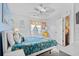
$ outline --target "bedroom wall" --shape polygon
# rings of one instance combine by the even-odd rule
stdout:
[[[49,6],[55,10],[51,15],[50,13],[50,17],[49,15],[47,22],[48,21],[49,32],[51,37],[53,37],[51,38],[58,40],[56,39],[60,37],[61,36],[57,37],[56,35],[57,33],[56,32],[58,24],[57,26],[57,20],[61,19],[59,18],[62,17],[63,17],[68,14],[65,12],[68,11],[70,15],[70,17],[71,25],[70,23],[71,29],[71,34],[70,39],[71,41],[69,42],[73,43],[74,39],[74,20],[73,22],[74,17],[72,16],[74,16],[73,5],[71,2],[70,4],[66,3],[65,4],[57,3],[56,4],[54,3],[52,4],[46,4],[44,5]],[[21,28],[22,32],[24,35],[28,36],[29,34],[30,29],[29,26],[29,20],[32,18],[30,17],[32,13],[30,13],[34,10],[32,9],[38,5],[39,4],[9,4],[9,7],[13,14],[15,24],[14,27]],[[21,22],[18,21],[23,20],[24,20],[24,22],[25,26],[19,27],[21,26]],[[26,29],[22,29],[23,27]]]
[[[8,4],[11,11],[12,11],[13,15],[14,19],[13,17],[14,21],[14,27],[16,28],[20,28],[21,31],[24,36],[29,36],[30,35],[29,31],[30,33],[29,25],[29,21],[31,17],[30,18],[31,13],[33,10],[33,8],[38,4],[27,4],[21,3],[23,4]],[[20,21],[24,21],[24,24],[22,26],[22,22]],[[30,14],[29,15],[29,13],[30,13]]]
[[[2,18],[2,4],[0,2],[0,31],[4,30],[3,29]]]
[[[75,16],[74,14],[75,18],[75,42],[79,42],[79,24],[76,24],[76,13],[79,12],[79,3],[75,3],[74,5],[75,9]]]
[[[56,7],[55,13],[52,14],[52,16],[49,18],[48,23],[49,23],[49,31],[50,31],[52,37],[55,38],[57,40],[58,39],[58,40],[61,40],[61,38],[60,38],[62,36],[62,33],[60,32],[60,29],[58,28],[60,25],[57,24],[58,20],[60,20],[61,19],[61,17],[64,17],[69,14],[70,15],[70,22],[71,24],[70,24],[71,27],[70,27],[70,44],[72,44],[74,40],[74,9],[73,8],[74,8],[73,4],[69,4],[67,3],[67,4],[53,4],[51,5],[52,8],[54,6]],[[57,31],[56,30],[59,29],[60,35],[59,36],[56,36],[57,35]],[[68,13],[65,12],[68,11]],[[56,14],[56,13],[58,13]],[[60,38],[60,39],[59,38]]]

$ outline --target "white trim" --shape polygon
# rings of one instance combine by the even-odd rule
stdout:
[[[44,49],[42,50],[29,55],[27,56],[35,56],[45,52],[49,50],[54,50],[52,49],[57,48],[57,46],[52,46],[54,47],[50,47],[46,49]]]

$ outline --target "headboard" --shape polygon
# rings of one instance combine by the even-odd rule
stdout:
[[[2,32],[2,36],[3,48],[3,54],[8,50],[7,47],[8,46],[6,36],[6,32]]]
[[[3,56],[4,54],[5,53],[6,53],[10,47],[10,45],[8,41],[7,32],[5,30],[3,33],[2,31],[2,36],[3,48]]]

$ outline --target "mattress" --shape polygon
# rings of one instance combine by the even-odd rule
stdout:
[[[56,46],[57,44],[56,40],[47,39],[39,38],[29,38],[24,41],[24,42],[13,45],[12,49],[10,50],[14,51],[19,49],[23,49],[25,54],[25,55],[29,55],[33,53],[37,52],[50,47]]]

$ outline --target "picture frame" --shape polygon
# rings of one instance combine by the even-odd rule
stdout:
[[[76,24],[79,24],[79,12],[77,12],[76,15]]]

